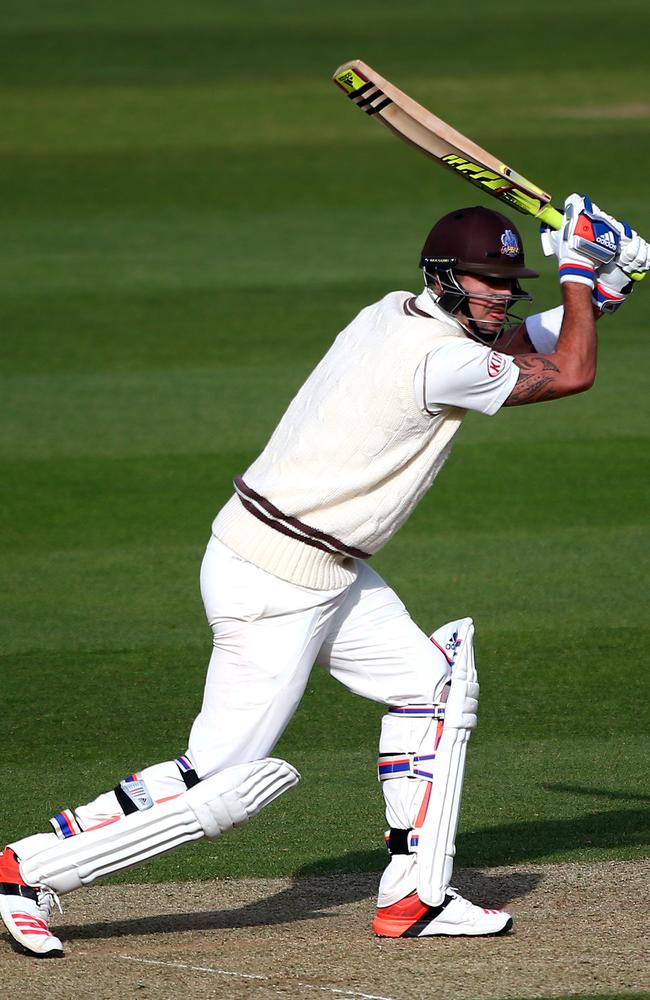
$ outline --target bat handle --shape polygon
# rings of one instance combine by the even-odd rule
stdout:
[[[564,220],[564,216],[562,212],[551,205],[547,204],[536,214],[536,218],[547,225],[552,229],[559,230],[562,226]]]
[[[551,205],[546,205],[536,216],[541,222],[546,224],[551,228],[555,230],[559,230],[563,223],[564,218],[563,213]],[[630,278],[635,281],[641,281],[646,277],[645,273],[636,272],[630,275]]]

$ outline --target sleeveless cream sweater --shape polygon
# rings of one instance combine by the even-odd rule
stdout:
[[[434,319],[418,310],[410,292],[394,292],[363,310],[341,333],[294,398],[261,455],[235,483],[237,492],[214,519],[213,533],[240,556],[279,577],[309,588],[328,590],[349,585],[356,576],[355,560],[376,553],[400,528],[441,469],[466,410],[446,405],[435,415],[424,414],[416,403],[413,381],[418,364],[441,339],[464,337],[463,328],[439,309]]]

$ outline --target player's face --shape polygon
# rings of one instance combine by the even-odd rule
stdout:
[[[487,339],[498,336],[507,318],[507,310],[512,300],[514,290],[512,279],[480,277],[475,275],[466,274],[458,276],[458,281],[468,294],[468,307],[473,320],[481,334]],[[457,315],[458,320],[465,325],[463,315]],[[468,332],[472,332],[468,327]]]

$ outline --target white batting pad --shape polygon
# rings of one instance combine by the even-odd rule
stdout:
[[[132,814],[115,822],[61,841],[48,834],[48,841],[26,838],[14,847],[21,861],[21,875],[28,884],[47,886],[61,895],[104,876],[133,866],[204,836],[212,838],[245,823],[281,794],[298,783],[300,774],[289,763],[273,757],[226,768],[171,800]],[[34,851],[29,853],[30,841],[34,842]]]
[[[425,814],[420,820],[417,853],[417,889],[420,900],[432,906],[441,905],[451,878],[455,853],[455,840],[461,801],[467,745],[471,732],[476,727],[479,690],[473,647],[474,625],[470,618],[459,621],[449,695],[445,708],[445,720],[432,771],[431,791]]]
[[[477,720],[478,685],[473,652],[474,627],[471,619],[465,618],[444,625],[430,637],[446,658],[449,666],[448,696],[446,702],[392,706],[382,721],[378,770],[386,805],[386,816],[390,829],[386,840],[392,859],[382,876],[379,892],[379,907],[389,906],[416,891],[423,902],[436,907],[442,903],[451,878],[455,848],[455,838],[461,799],[467,742]]]
[[[438,739],[443,725],[445,706],[440,702],[435,704],[400,707],[394,707],[383,717],[379,748],[378,773],[385,801],[387,823],[392,830],[402,830],[408,839],[397,853],[388,841],[391,859],[382,876],[379,889],[379,906],[390,906],[416,890],[417,847],[414,843],[418,816],[423,800],[429,792]]]

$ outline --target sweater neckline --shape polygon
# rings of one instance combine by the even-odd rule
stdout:
[[[420,311],[425,313],[432,318],[444,323],[463,335],[467,337],[467,333],[461,323],[440,307],[433,299],[425,287],[420,294],[415,297],[414,302],[415,307]]]

